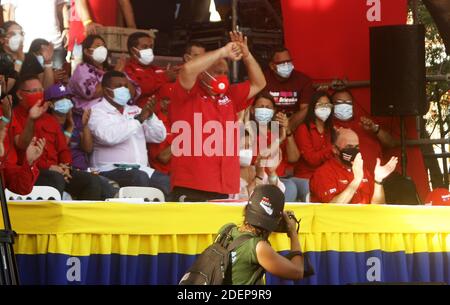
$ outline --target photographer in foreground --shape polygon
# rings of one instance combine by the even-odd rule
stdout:
[[[233,241],[244,235],[250,235],[250,238],[235,248],[231,255],[232,259],[231,276],[231,284],[236,285],[260,284],[265,271],[282,278],[286,279],[299,280],[304,277],[304,257],[301,251],[298,235],[297,223],[292,212],[288,211],[283,211],[285,202],[285,198],[283,193],[276,185],[261,185],[256,187],[250,198],[245,210],[245,216],[243,225],[231,229],[230,233]],[[268,240],[271,232],[286,232],[291,241],[291,248],[290,259],[279,254],[273,249]],[[221,233],[228,224],[221,229]]]

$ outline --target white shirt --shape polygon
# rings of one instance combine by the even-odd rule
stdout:
[[[101,172],[114,170],[118,168],[113,164],[133,164],[140,165],[140,170],[144,171],[151,177],[155,169],[149,168],[146,143],[160,143],[165,140],[167,132],[163,122],[154,114],[142,124],[137,120],[133,118],[140,113],[142,109],[137,106],[132,106],[126,105],[122,114],[105,99],[104,99],[91,108],[91,114],[88,126],[92,133],[94,140],[94,149],[91,158],[91,166]]]
[[[62,40],[60,28],[60,23],[57,16],[57,6],[68,1],[64,0],[6,0],[1,2],[2,5],[10,4],[15,7],[15,16],[14,20],[20,25],[21,25],[25,33],[24,40],[24,52],[28,52],[31,42],[35,39],[42,38],[54,44],[55,49],[62,46]]]

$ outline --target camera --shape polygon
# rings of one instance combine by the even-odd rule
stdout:
[[[277,228],[274,232],[284,233],[288,233],[288,227],[286,221],[284,217],[281,217]],[[296,216],[292,213],[288,213],[288,216],[289,218],[294,220],[297,224],[297,233],[299,230],[300,220],[297,220]]]

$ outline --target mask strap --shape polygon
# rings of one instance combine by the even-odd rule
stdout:
[[[205,70],[203,73],[204,73],[213,80],[216,81],[218,80],[210,74]]]

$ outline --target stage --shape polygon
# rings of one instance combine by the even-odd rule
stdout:
[[[219,228],[225,223],[242,221],[243,204],[206,204],[152,203],[144,204],[73,202],[10,202],[9,207],[13,229],[19,234],[15,245],[21,284],[49,284],[68,285],[93,284],[176,284],[198,254],[210,244]],[[270,275],[266,278],[267,284],[347,284],[378,282],[450,282],[450,207],[414,206],[296,204],[287,204],[286,209],[292,209],[301,220],[300,239],[303,251],[307,253],[317,274],[300,282],[283,281]],[[278,252],[289,250],[289,240],[285,234],[273,234],[270,239],[272,245]]]

